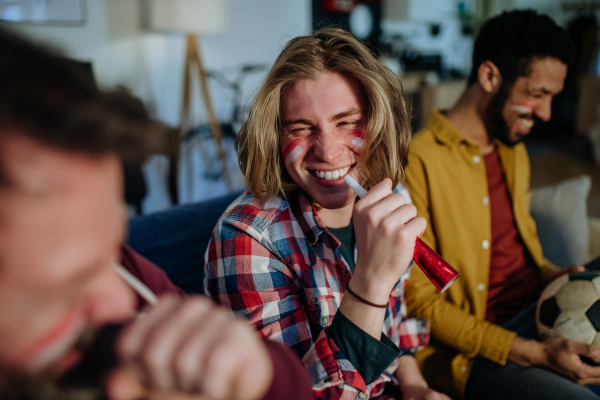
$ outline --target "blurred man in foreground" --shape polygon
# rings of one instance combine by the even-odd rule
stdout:
[[[135,303],[134,292],[114,271],[125,237],[126,215],[123,201],[121,161],[137,162],[159,148],[164,134],[162,125],[150,120],[140,104],[121,94],[101,93],[81,70],[70,62],[4,31],[0,31],[0,339],[0,399],[92,399],[104,396],[115,399],[159,398],[218,399],[303,398],[310,395],[310,384],[301,364],[283,346],[262,341],[245,323],[233,319],[202,298],[163,297],[155,307],[145,310],[145,316],[134,319]]]

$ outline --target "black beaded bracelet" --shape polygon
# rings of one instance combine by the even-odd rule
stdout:
[[[373,307],[385,309],[389,307],[390,305],[389,300],[386,305],[382,305],[371,302],[358,295],[352,291],[349,287],[349,284],[346,284],[346,289],[349,293],[362,302],[368,305]]]

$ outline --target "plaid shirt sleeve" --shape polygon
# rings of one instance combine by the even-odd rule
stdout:
[[[290,269],[266,248],[261,237],[251,236],[251,232],[242,231],[233,225],[220,222],[215,229],[207,254],[205,286],[206,294],[219,304],[230,309],[237,315],[246,317],[257,329],[262,336],[281,342],[296,351],[311,376],[315,396],[320,399],[349,399],[370,397],[383,389],[382,382],[391,380],[385,373],[368,385],[353,366],[345,357],[327,333],[327,328],[323,329],[313,342],[311,328],[304,310],[302,295],[294,282],[295,278]]]
[[[429,342],[430,334],[430,326],[429,321],[422,319],[406,319],[407,313],[406,302],[404,298],[404,290],[412,268],[412,264],[409,268],[397,283],[390,296],[390,302],[391,306],[386,313],[384,325],[389,327],[386,333],[389,338],[393,340],[402,351],[402,356],[415,353],[419,350],[423,349]],[[396,359],[385,371],[391,375],[397,370],[398,362]]]

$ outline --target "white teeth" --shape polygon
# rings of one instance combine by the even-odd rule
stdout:
[[[511,109],[516,111],[519,113],[524,114],[528,114],[532,112],[533,110],[533,108],[528,106],[520,105],[515,105],[511,106]]]
[[[347,166],[349,167],[338,169],[340,170],[328,171],[315,171],[315,175],[326,180],[336,180],[346,175],[350,168],[350,166]]]
[[[534,124],[534,121],[532,120],[521,118],[520,119],[519,117],[518,122],[521,128],[527,129],[531,128]]]

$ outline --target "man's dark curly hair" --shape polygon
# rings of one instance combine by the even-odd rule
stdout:
[[[61,149],[90,154],[115,153],[125,162],[138,163],[149,155],[162,150],[166,139],[167,128],[163,124],[151,119],[141,101],[122,91],[99,91],[90,75],[81,66],[49,48],[32,43],[4,29],[0,29],[0,139],[7,134],[21,134],[45,144]]]
[[[518,77],[529,75],[529,67],[532,60],[548,57],[553,57],[568,65],[572,63],[574,58],[574,48],[565,30],[560,27],[547,15],[541,15],[532,10],[519,10],[506,12],[487,21],[481,28],[474,45],[472,69],[467,84],[472,85],[478,81],[478,69],[483,62],[488,60],[493,62],[498,68],[501,74],[504,84],[512,85]]]

